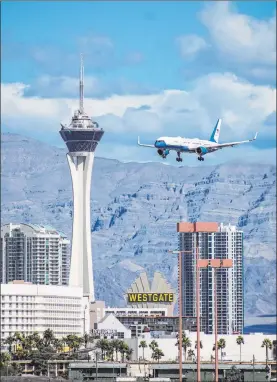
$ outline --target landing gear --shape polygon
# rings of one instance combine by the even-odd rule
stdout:
[[[166,159],[167,155],[163,154],[162,157],[164,159]]]
[[[204,161],[204,158],[200,156],[198,158],[199,161]]]
[[[180,157],[180,155],[182,153],[178,152],[177,152],[177,156],[176,161],[178,162],[182,162],[183,159]]]

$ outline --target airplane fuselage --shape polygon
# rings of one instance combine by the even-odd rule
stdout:
[[[214,151],[217,147],[214,147],[214,150],[213,150],[213,146],[215,146],[218,144],[207,140],[201,140],[196,138],[192,139],[179,137],[161,137],[156,140],[155,144],[154,144],[157,149],[164,150],[174,150],[178,152],[189,153],[196,153],[197,148],[202,147],[209,148],[209,151]]]

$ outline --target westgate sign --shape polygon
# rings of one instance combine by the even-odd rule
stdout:
[[[161,302],[166,303],[173,303],[174,301],[174,294],[172,293],[127,293],[128,303],[144,303],[142,302],[159,303]]]

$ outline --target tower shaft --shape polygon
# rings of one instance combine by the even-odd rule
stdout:
[[[94,152],[89,152],[74,157],[71,153],[67,153],[67,157],[71,173],[73,190],[73,202],[74,206],[73,219],[72,246],[71,265],[70,269],[69,286],[75,286],[82,287],[84,296],[88,296],[90,301],[95,301],[92,265],[91,236],[90,203],[91,176],[94,159]]]

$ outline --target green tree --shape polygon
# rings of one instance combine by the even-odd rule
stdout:
[[[120,346],[119,351],[121,354],[121,362],[124,362],[125,356],[128,353],[129,349],[128,345],[123,341],[122,340]]]
[[[230,370],[226,372],[226,381],[229,382],[239,382],[243,381],[243,377],[241,372],[235,367],[237,366],[232,366]]]
[[[149,345],[149,347],[152,351],[152,358],[154,361],[153,354],[154,356],[154,351],[157,347],[158,349],[158,345],[157,341],[154,340],[153,339]]]
[[[130,347],[126,353],[126,359],[129,361],[132,359],[133,349],[131,348]]]
[[[221,360],[222,362],[223,354],[223,350],[226,346],[226,342],[225,339],[222,338],[218,340],[218,345],[217,343],[218,349],[219,350],[221,351]]]
[[[74,353],[80,348],[83,342],[83,338],[76,335],[67,335],[63,340],[67,345],[70,349],[72,349]]]
[[[108,348],[106,352],[106,357],[109,359],[107,360],[114,361],[114,346],[112,341],[111,341],[109,342],[108,343]]]
[[[63,341],[56,338],[53,340],[52,341],[52,345],[55,351],[59,353],[63,351],[64,345]]]
[[[184,354],[185,360],[186,362],[187,350],[190,346],[191,348],[191,342],[189,338],[190,337],[187,337],[185,333],[183,333],[182,338],[182,349],[184,350]],[[179,346],[179,337],[177,340],[176,346]]]
[[[203,349],[203,345],[201,339],[200,342],[200,349]],[[195,341],[195,349],[197,349],[197,341]]]
[[[47,348],[46,346],[37,351],[37,349],[33,351],[32,352],[30,356],[31,358],[31,365],[35,367],[33,368],[35,369],[34,374],[38,376],[43,376],[47,374],[48,369],[48,365],[47,363],[56,353],[52,346],[48,346]]]
[[[237,337],[236,342],[238,346],[239,344],[240,350],[240,364],[241,362],[241,347],[243,343],[244,345],[244,340],[243,335],[242,337],[241,335]]]
[[[266,338],[265,338],[262,343],[261,347],[265,348],[263,347],[265,347],[266,351],[266,362],[268,362],[268,349],[270,349],[271,351],[272,347],[272,343],[270,339]]]
[[[158,348],[158,344],[157,341],[154,340],[153,339],[149,345],[149,347],[153,352],[155,348]]]
[[[46,347],[50,346],[55,338],[53,331],[50,329],[46,329],[48,330],[45,330],[43,334],[43,338],[44,346],[46,346]]]
[[[84,343],[85,348],[87,348],[87,346],[91,339],[89,335],[86,333],[85,333],[83,337]]]
[[[32,344],[32,348],[39,349],[43,347],[44,345],[43,340],[40,336],[38,332],[36,332],[32,333],[29,337],[29,341],[30,340]]]
[[[112,345],[114,350],[116,354],[116,361],[118,361],[118,353],[119,353],[122,342],[122,341],[118,339],[114,339],[113,341],[112,339]]]
[[[142,340],[140,343],[139,348],[142,348],[143,356],[143,360],[144,358],[144,349],[147,348],[147,344],[145,340]]]
[[[10,354],[12,353],[12,349],[14,344],[15,344],[15,340],[14,336],[10,336],[12,335],[8,336],[4,342],[4,344],[7,344],[8,346],[8,350]]]
[[[191,359],[193,359],[191,358],[195,356],[194,350],[190,349],[188,351],[188,358]]]
[[[107,339],[101,339],[99,340],[98,340],[96,344],[96,348],[100,349],[101,351],[101,356],[102,360],[104,360],[105,354],[109,349],[109,343]]]
[[[8,352],[0,352],[0,369],[1,369],[6,366],[8,365],[11,360],[11,354]]]
[[[164,356],[164,354],[161,349],[160,349],[157,347],[155,347],[153,351],[152,357],[153,359],[158,361],[159,364],[159,360]]]

